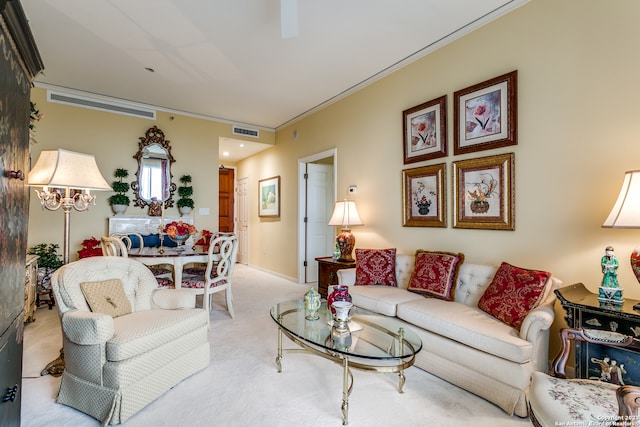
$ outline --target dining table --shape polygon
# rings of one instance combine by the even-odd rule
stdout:
[[[128,256],[148,266],[167,264],[172,264],[175,288],[180,288],[181,286],[184,266],[193,263],[208,263],[208,252],[202,245],[188,246],[187,245],[174,247],[153,247],[133,248],[129,250]],[[213,254],[214,262],[216,254]]]

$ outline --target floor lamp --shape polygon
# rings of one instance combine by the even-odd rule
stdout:
[[[70,213],[72,209],[80,212],[88,209],[91,203],[95,204],[96,195],[91,195],[90,191],[112,191],[111,187],[105,180],[99,170],[93,155],[84,154],[61,149],[56,150],[42,151],[36,163],[29,173],[28,186],[42,187],[42,191],[35,190],[43,209],[54,211],[62,208],[64,215],[64,232],[63,261],[66,265],[69,261]]]
[[[328,225],[333,226],[342,226],[341,232],[337,236],[336,240],[340,253],[339,261],[346,262],[352,262],[356,261],[352,257],[352,252],[355,245],[355,238],[350,229],[350,226],[357,225],[363,225],[356,208],[355,201],[345,200],[336,202],[333,213]]]

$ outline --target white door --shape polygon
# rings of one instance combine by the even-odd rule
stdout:
[[[334,192],[334,169],[333,164],[325,164],[307,163],[306,232],[306,265],[305,282],[315,282],[318,278],[318,269],[315,257],[332,256],[335,244],[334,227],[327,225],[331,216],[335,199]]]
[[[245,177],[238,180],[237,193],[237,223],[238,247],[237,262],[243,264],[248,264],[248,231],[249,219],[248,196],[248,178]]]

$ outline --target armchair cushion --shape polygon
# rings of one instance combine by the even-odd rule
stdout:
[[[478,303],[479,308],[511,326],[519,328],[527,314],[539,304],[547,283],[551,276],[549,272],[523,269],[503,262]]]
[[[82,282],[80,285],[82,291],[92,312],[107,314],[115,318],[127,314],[131,313],[131,305],[124,291],[123,285],[121,279],[109,279],[105,280],[92,282]]]
[[[391,249],[356,249],[356,285],[384,285],[397,287],[397,282],[395,273],[396,255],[396,248]]]
[[[408,288],[409,290],[426,296],[433,297],[450,301],[454,299],[455,286],[460,266],[464,260],[464,254],[460,253],[427,251],[421,250],[417,250],[415,257],[415,268],[411,276]]]

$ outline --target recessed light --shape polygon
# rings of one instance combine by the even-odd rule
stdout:
[[[244,144],[240,144],[240,147],[243,148],[244,146]]]
[[[223,151],[223,156],[228,157],[229,156],[229,152],[225,151],[224,153]]]

